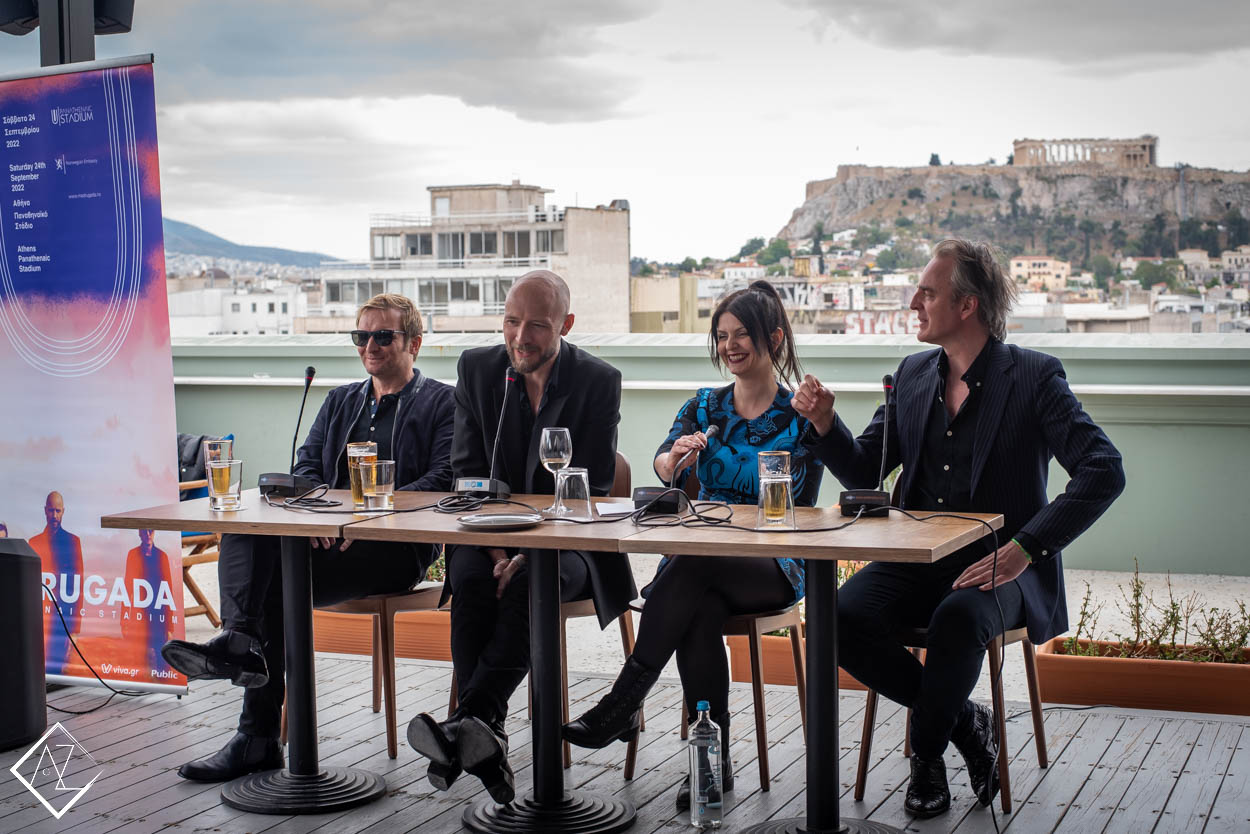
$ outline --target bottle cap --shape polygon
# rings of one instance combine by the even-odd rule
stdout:
[[[706,711],[710,709],[709,701],[704,700],[698,700],[696,706],[696,711]]]

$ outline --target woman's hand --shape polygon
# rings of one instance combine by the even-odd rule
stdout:
[[[679,436],[667,454],[657,461],[656,467],[658,472],[666,483],[671,483],[677,474],[695,464],[697,460],[697,452],[707,448],[708,443],[706,435],[702,432]],[[692,451],[696,452],[677,468],[679,461]]]
[[[832,391],[827,388],[813,375],[807,373],[792,399],[792,405],[797,413],[808,420],[819,435],[823,437],[832,429],[834,422],[834,407],[835,397]]]

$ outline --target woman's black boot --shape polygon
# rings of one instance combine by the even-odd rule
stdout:
[[[563,726],[563,738],[577,746],[596,749],[605,747],[615,740],[629,741],[637,737],[640,724],[640,711],[645,697],[659,677],[659,670],[652,670],[642,665],[630,655],[611,690],[600,702],[577,719]]]

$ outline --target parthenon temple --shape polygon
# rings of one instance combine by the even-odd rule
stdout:
[[[1147,168],[1156,166],[1157,136],[1145,135],[1134,139],[1074,139],[1042,140],[1022,139],[1013,141],[1013,165],[1021,166],[1091,164],[1122,168]]]

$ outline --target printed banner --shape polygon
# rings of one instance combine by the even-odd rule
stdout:
[[[76,71],[0,81],[4,184],[0,188],[0,362],[4,393],[0,401],[0,534],[27,539],[42,559],[46,667],[50,681],[95,682],[95,675],[133,687],[185,692],[185,679],[165,664],[158,650],[167,639],[183,637],[180,536],[176,533],[100,529],[101,515],[177,501],[176,429],[165,275],[152,66],[149,58],[73,66]]]

